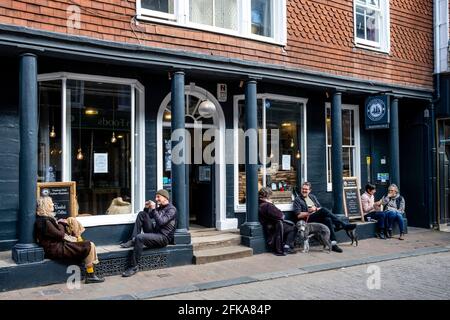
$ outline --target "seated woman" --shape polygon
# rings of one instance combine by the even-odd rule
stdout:
[[[37,201],[37,218],[35,224],[36,235],[38,244],[43,247],[46,258],[58,260],[66,260],[75,261],[78,263],[84,260],[87,275],[85,281],[87,283],[97,283],[102,282],[105,280],[97,276],[94,271],[94,265],[99,262],[97,257],[95,244],[89,241],[83,241],[80,234],[85,230],[75,218],[61,219],[57,221],[55,217],[54,206],[52,199],[48,196],[42,196]]]
[[[368,218],[373,219],[377,221],[377,236],[381,239],[385,239],[384,231],[385,227],[385,217],[386,215],[384,211],[381,211],[380,204],[381,206],[381,200],[376,202],[374,196],[376,192],[376,186],[372,184],[367,184],[365,187],[365,193],[361,197],[361,202],[365,221],[368,221]]]
[[[386,214],[386,219],[387,237],[390,238],[392,237],[392,232],[393,224],[396,220],[398,222],[399,228],[400,233],[399,240],[404,240],[404,223],[403,218],[405,211],[405,201],[403,197],[399,193],[398,187],[394,184],[391,184],[388,188],[388,195],[382,198],[382,205],[384,206],[384,210]]]
[[[285,256],[288,252],[290,254],[295,253],[294,249],[294,241],[296,230],[294,225],[284,221],[284,214],[274,205],[270,199],[273,191],[269,188],[265,187],[260,189],[259,194],[259,219],[263,227],[267,243],[274,252],[275,255]],[[285,244],[288,247],[285,251]]]

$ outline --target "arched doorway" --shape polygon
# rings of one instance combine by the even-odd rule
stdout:
[[[220,230],[237,228],[237,219],[226,219],[226,174],[225,151],[225,118],[220,104],[212,94],[203,88],[190,84],[185,87],[185,104],[186,108],[185,115],[186,129],[190,134],[193,147],[199,134],[203,137],[206,131],[215,133],[211,140],[215,142],[214,154],[216,161],[212,164],[206,164],[203,157],[195,156],[192,151],[188,150],[187,154],[193,160],[186,166],[189,183],[188,205],[190,213],[190,220],[194,223],[209,227],[214,227]],[[171,188],[170,138],[171,130],[171,94],[169,93],[161,103],[157,117],[157,188]],[[209,114],[199,110],[200,103],[206,100],[212,102],[216,111]],[[211,143],[203,141],[201,148],[203,154],[205,146]]]

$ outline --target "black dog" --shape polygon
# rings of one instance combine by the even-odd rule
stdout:
[[[351,244],[352,246],[355,242],[355,246],[358,246],[358,237],[356,232],[356,228],[352,230],[345,230],[345,231],[347,235],[351,240]]]

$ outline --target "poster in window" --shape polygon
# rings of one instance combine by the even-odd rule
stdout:
[[[108,173],[108,153],[94,153],[94,173]]]
[[[291,155],[289,155],[283,154],[282,157],[282,170],[290,170],[291,168]]]

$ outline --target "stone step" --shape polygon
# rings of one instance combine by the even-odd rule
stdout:
[[[210,236],[218,234],[227,234],[231,233],[234,234],[238,234],[240,233],[239,229],[227,230],[220,231],[212,228],[208,228],[210,229],[202,229],[194,230],[190,229],[189,231],[191,235],[191,237],[199,237]]]
[[[241,237],[239,234],[227,233],[215,233],[215,234],[204,236],[199,236],[199,237],[192,235],[191,240],[193,247],[194,251],[209,249],[239,245],[241,242]]]
[[[253,249],[247,247],[241,246],[229,246],[231,247],[226,247],[211,249],[202,250],[194,252],[194,264],[203,264],[227,260],[249,257],[253,255]]]

